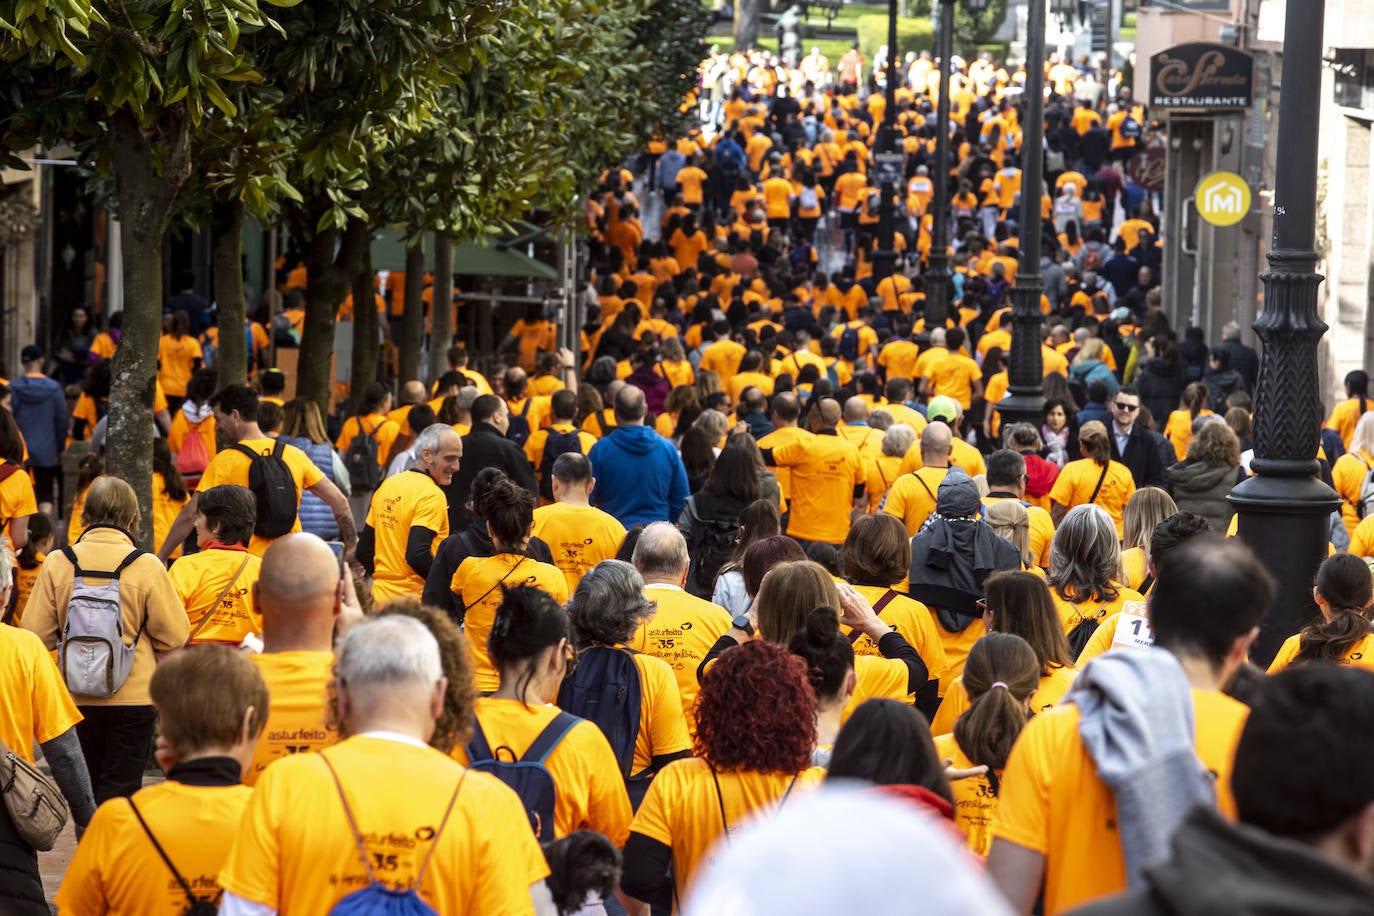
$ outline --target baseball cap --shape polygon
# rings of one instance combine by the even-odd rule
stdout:
[[[31,344],[24,347],[21,352],[21,362],[26,364],[43,359],[45,354],[41,348],[35,345]]]
[[[927,405],[927,418],[932,421],[939,420],[951,423],[958,417],[961,409],[959,403],[951,397],[945,396],[934,396]]]

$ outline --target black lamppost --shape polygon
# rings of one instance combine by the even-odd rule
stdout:
[[[1042,286],[1040,268],[1043,225],[1041,206],[1043,190],[1044,80],[1046,0],[1030,0],[1028,9],[1025,96],[1027,101],[1022,148],[1022,178],[1020,198],[1019,263],[1012,299],[1012,340],[1008,365],[1008,395],[997,405],[1004,423],[1021,422],[1040,423],[1044,401],[1042,392],[1041,309]],[[1054,13],[1072,10],[1076,0],[1052,0]]]
[[[1238,512],[1238,533],[1278,581],[1278,594],[1250,658],[1263,668],[1268,665],[1285,639],[1318,617],[1310,592],[1316,569],[1327,553],[1330,517],[1341,501],[1332,489],[1320,481],[1315,456],[1322,422],[1316,348],[1327,327],[1317,315],[1318,287],[1324,278],[1316,273],[1315,212],[1324,0],[1288,4],[1285,22],[1273,218],[1273,248],[1266,254],[1270,270],[1260,276],[1265,289],[1263,311],[1253,327],[1263,346],[1255,402],[1253,476],[1236,487],[1228,497]]]
[[[949,313],[952,286],[948,269],[949,170],[950,84],[955,0],[941,0],[937,42],[937,54],[940,72],[936,117],[936,138],[935,161],[932,175],[933,195],[931,206],[933,211],[932,242],[926,279],[925,325],[928,330],[944,326]]]
[[[897,0],[888,0],[888,50],[884,117],[875,144],[875,159],[880,180],[881,201],[880,205],[878,246],[873,255],[874,276],[875,282],[894,274],[898,255],[894,244],[895,226],[895,206],[902,156],[897,152],[896,133],[897,27],[898,7]]]

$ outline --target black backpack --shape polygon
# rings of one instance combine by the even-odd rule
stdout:
[[[590,646],[579,649],[576,668],[561,684],[557,702],[559,709],[593,722],[601,729],[615,754],[634,807],[642,799],[648,780],[634,780],[632,772],[634,751],[639,732],[642,697],[642,688],[634,651],[626,648],[599,646]]]
[[[552,471],[553,464],[560,455],[567,453],[583,454],[579,430],[575,428],[568,432],[559,432],[550,428],[544,444],[541,462],[539,467],[540,479],[540,493],[547,500],[553,501],[552,481],[553,477]]]
[[[381,423],[369,430],[365,425],[363,419],[359,416],[357,431],[349,444],[344,460],[349,473],[352,492],[359,493],[374,490],[380,485],[384,475],[378,459],[380,444],[375,434]]]
[[[693,500],[698,516],[698,523],[693,529],[692,542],[688,544],[691,563],[686,590],[694,596],[708,600],[712,598],[715,581],[720,569],[728,560],[737,543],[739,535],[738,517],[728,517],[713,513],[711,502],[700,493],[694,496]]]
[[[860,334],[858,328],[851,325],[846,325],[840,336],[838,350],[840,357],[852,363],[859,356]]]
[[[263,538],[278,538],[290,532],[296,521],[300,498],[293,475],[283,456],[287,445],[277,440],[270,455],[263,455],[240,443],[236,443],[232,448],[251,458],[247,485],[255,496],[257,517],[254,533]]]
[[[1079,620],[1067,635],[1068,642],[1072,658],[1076,660],[1086,647],[1100,626],[1100,622],[1104,608],[1099,608],[1096,614],[1090,617],[1079,614]]]
[[[1134,117],[1128,114],[1123,120],[1119,126],[1119,132],[1122,138],[1132,140],[1136,140],[1140,138],[1141,134],[1141,125]]]
[[[533,401],[533,397],[527,397],[520,413],[510,413],[506,438],[523,448],[531,433],[528,415]]]

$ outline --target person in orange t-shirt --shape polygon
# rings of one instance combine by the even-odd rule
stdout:
[[[1249,709],[1221,692],[1245,661],[1274,596],[1274,581],[1250,550],[1236,539],[1193,538],[1172,552],[1152,591],[1149,614],[1154,646],[1107,652],[1081,673],[1074,688],[1079,700],[1037,715],[1025,727],[1007,762],[993,824],[987,873],[1017,913],[1029,913],[1041,897],[1045,916],[1054,916],[1127,889],[1128,869],[1139,872],[1143,859],[1165,854],[1165,839],[1194,804],[1217,805],[1223,816],[1234,819],[1237,810],[1230,789],[1233,758]],[[1131,717],[1148,715],[1154,741],[1164,738],[1155,726],[1171,721],[1168,747],[1172,750],[1191,730],[1195,753],[1169,757],[1130,738]],[[1120,780],[1127,759],[1134,774],[1151,773],[1171,788],[1166,794]],[[1112,700],[1108,684],[1128,692],[1140,705],[1129,709]],[[1140,840],[1152,831],[1157,838],[1143,846]],[[1211,775],[1195,767],[1198,758]]]

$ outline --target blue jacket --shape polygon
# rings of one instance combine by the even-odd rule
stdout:
[[[618,519],[626,528],[655,521],[676,522],[690,491],[684,466],[674,446],[649,427],[641,425],[621,425],[597,442],[588,453],[597,482],[592,494],[593,504]]]
[[[9,385],[12,396],[13,415],[24,437],[29,454],[29,465],[35,467],[53,467],[59,464],[68,430],[68,417],[66,397],[62,385],[50,378],[24,375],[11,380]]]
[[[309,491],[302,493],[298,514],[303,531],[316,535],[327,541],[339,539],[340,534],[336,517],[329,505]],[[287,441],[303,451],[328,480],[334,483],[333,448],[327,443],[315,443],[307,437],[298,437]]]

